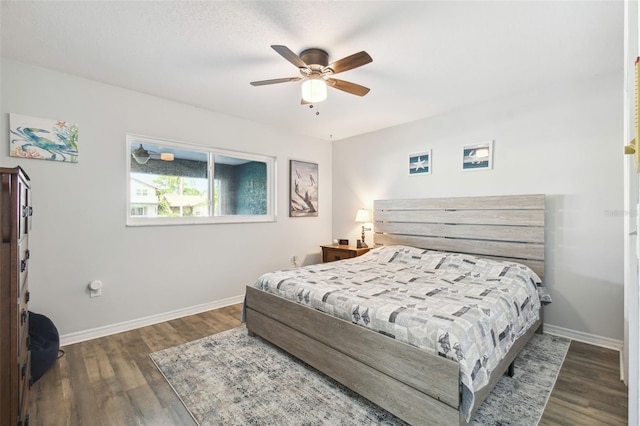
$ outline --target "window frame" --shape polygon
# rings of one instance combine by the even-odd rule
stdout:
[[[213,224],[249,223],[275,222],[277,217],[276,208],[276,190],[277,162],[276,157],[230,150],[149,136],[127,133],[126,138],[126,226],[162,226],[185,225]],[[131,161],[135,161],[131,155],[131,147],[141,143],[206,153],[208,158],[208,166],[207,170],[209,215],[203,216],[164,217],[163,216],[149,217],[131,215]],[[266,164],[267,184],[267,209],[265,215],[234,215],[214,216],[214,178],[215,156],[226,156],[245,160],[262,162]]]

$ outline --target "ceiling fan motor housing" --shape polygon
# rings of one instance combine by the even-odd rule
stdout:
[[[319,70],[324,67],[328,66],[328,53],[322,49],[314,48],[303,50],[299,56],[302,61],[309,65],[312,70]]]

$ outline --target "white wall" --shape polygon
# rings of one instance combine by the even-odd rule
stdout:
[[[608,339],[623,340],[622,174],[620,160],[622,75],[609,75],[471,107],[445,115],[341,141],[330,144],[220,114],[8,60],[2,60],[1,133],[8,138],[8,112],[78,122],[80,130],[80,158],[77,164],[10,158],[6,147],[0,151],[0,167],[23,166],[33,181],[35,212],[29,280],[32,297],[31,310],[51,316],[63,335],[183,309],[205,303],[240,299],[247,284],[266,271],[289,266],[292,254],[311,264],[320,261],[318,245],[337,238],[359,239],[360,227],[352,221],[359,206],[371,207],[374,199],[533,193],[547,193],[547,255],[546,282],[555,300],[546,310],[546,324]],[[126,228],[125,136],[128,132],[274,156],[278,158],[278,219],[276,223]],[[288,218],[288,160],[318,161],[321,177],[319,218]],[[494,138],[494,171],[460,172],[460,146]],[[407,155],[433,148],[433,175],[408,177]],[[90,299],[85,285],[94,278],[104,281],[103,297]]]
[[[623,189],[620,140],[622,136],[622,73],[581,82],[576,82],[470,107],[434,118],[336,142],[333,148],[333,238],[357,239],[361,228],[353,221],[357,207],[372,207],[374,199],[546,193],[546,260],[545,281],[555,302],[545,310],[545,323],[560,328],[620,342],[623,337]],[[494,140],[494,169],[490,171],[461,172],[461,145]],[[408,154],[424,151],[430,147],[433,151],[433,171],[431,175],[408,176]],[[373,241],[370,232],[366,240]]]
[[[3,59],[2,64],[2,120],[0,128],[4,141],[0,156],[1,167],[22,166],[32,179],[34,211],[33,229],[30,239],[31,256],[29,274],[31,297],[30,309],[50,317],[63,335],[148,317],[217,301],[241,300],[246,285],[253,283],[260,274],[274,269],[290,267],[292,254],[309,264],[321,261],[319,245],[331,241],[331,145],[327,142],[285,133],[251,122],[131,91]],[[152,227],[126,227],[126,151],[125,136],[128,132],[277,157],[277,222],[271,223]],[[8,158],[8,112],[79,123],[79,164]],[[290,159],[318,162],[320,172],[319,216],[315,218],[288,218],[288,172]],[[104,281],[103,297],[89,298],[86,287],[93,278]]]

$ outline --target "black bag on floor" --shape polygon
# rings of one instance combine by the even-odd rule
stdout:
[[[31,352],[31,374],[34,383],[50,368],[58,357],[59,345],[60,342],[58,330],[50,319],[46,316],[29,311],[29,340],[30,338],[29,348]]]

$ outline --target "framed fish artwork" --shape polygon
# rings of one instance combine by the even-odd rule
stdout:
[[[67,121],[46,119],[10,113],[9,156],[14,157],[76,163],[78,162],[78,125]]]
[[[463,146],[462,165],[462,171],[491,170],[493,161],[493,140],[472,145],[467,145]]]

